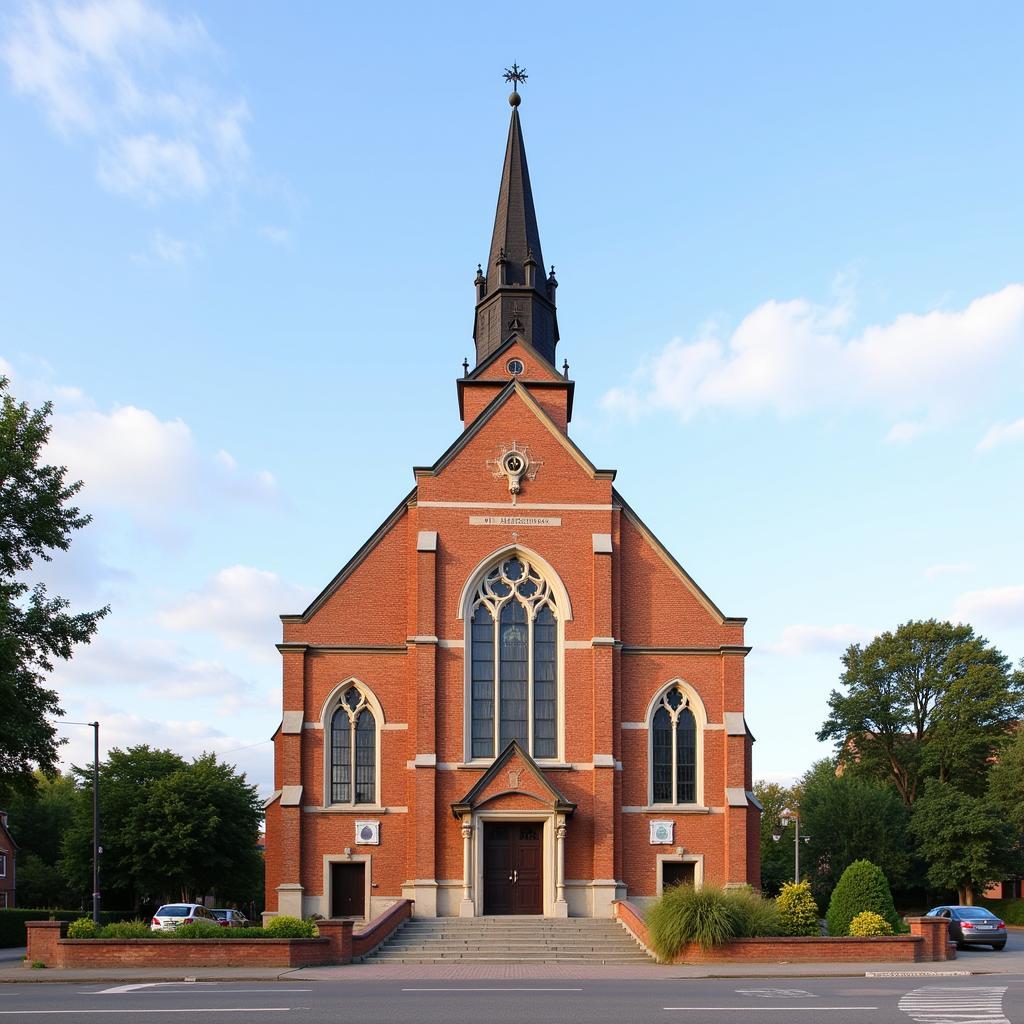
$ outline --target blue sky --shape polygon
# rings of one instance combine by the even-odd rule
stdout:
[[[827,751],[815,741],[845,645],[916,616],[968,620],[1016,661],[1024,654],[1024,556],[1020,539],[1024,445],[1024,233],[1021,39],[1024,11],[1018,4],[648,5],[558,4],[520,15],[479,4],[209,5],[97,2],[7,4],[0,16],[0,357],[19,397],[56,402],[52,454],[87,482],[81,498],[96,520],[45,577],[82,607],[113,605],[96,642],[53,676],[72,720],[100,717],[107,743],[143,742],[224,753],[269,789],[270,734],[279,719],[278,612],[300,611],[412,485],[411,466],[431,462],[459,432],[454,380],[471,349],[472,277],[488,246],[508,115],[501,70],[516,60],[530,72],[521,109],[545,254],[558,267],[561,345],[578,385],[572,434],[598,465],[619,468],[617,487],[726,613],[749,616],[748,705],[758,778],[790,779]],[[68,729],[70,758],[87,759],[88,731]]]

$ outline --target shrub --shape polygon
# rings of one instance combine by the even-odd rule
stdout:
[[[266,923],[263,929],[263,937],[274,938],[310,938],[318,935],[315,922],[303,920],[292,916],[284,915],[270,918]]]
[[[69,924],[67,932],[67,937],[73,939],[87,939],[96,938],[98,934],[98,929],[92,919],[83,917],[73,921]]]
[[[896,932],[900,927],[900,919],[896,912],[887,879],[881,869],[866,859],[852,862],[845,870],[832,894],[827,913],[829,934],[836,936],[848,935],[852,919],[863,911],[873,911],[885,919]]]
[[[863,911],[854,917],[849,926],[849,935],[860,937],[893,935],[893,926],[879,914],[872,911]]]
[[[750,938],[781,935],[782,922],[775,901],[769,900],[747,888],[729,892],[728,897],[729,907],[734,919],[736,936]]]
[[[189,924],[183,925],[170,932],[165,933],[168,937],[182,939],[223,938],[229,930],[218,925],[207,922],[196,922]]]
[[[781,923],[781,933],[788,936],[820,935],[820,927],[818,907],[811,891],[810,882],[784,883],[775,903]]]
[[[727,941],[736,935],[736,920],[729,906],[727,894],[721,889],[708,886],[697,890],[684,884],[668,888],[646,914],[651,946],[662,960],[672,960],[686,943],[695,942],[706,948]]]
[[[150,924],[140,919],[136,919],[129,921],[118,922],[105,925],[100,931],[98,937],[106,939],[126,939],[151,938],[155,933],[151,929]]]
[[[981,899],[976,901],[979,906],[983,906],[1002,919],[1009,925],[1018,926],[1024,926],[1024,900],[1018,899]]]
[[[18,947],[27,945],[26,922],[48,919],[70,922],[83,918],[83,910],[61,910],[22,908],[15,909],[0,909],[0,948]],[[100,911],[101,922],[106,923],[125,919],[132,916],[130,912],[120,911]]]

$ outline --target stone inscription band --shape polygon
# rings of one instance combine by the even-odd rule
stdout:
[[[543,527],[559,527],[563,524],[560,517],[501,516],[500,516],[469,516],[469,525],[512,527],[538,526]]]

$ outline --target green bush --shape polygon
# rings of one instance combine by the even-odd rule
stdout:
[[[106,939],[127,939],[150,938],[155,934],[148,922],[138,919],[133,920],[108,924],[101,929],[98,937]]]
[[[893,934],[893,926],[879,914],[873,911],[863,911],[854,917],[849,926],[849,935],[857,937],[885,936]]]
[[[873,911],[885,919],[896,932],[900,929],[900,919],[896,912],[888,882],[880,868],[866,860],[859,860],[852,863],[847,867],[833,891],[826,916],[830,935],[841,936],[849,934],[850,924],[854,917],[864,911]]]
[[[1009,925],[1018,926],[1024,926],[1024,899],[982,899],[977,901],[978,905],[988,909],[997,916],[1001,918]]]
[[[67,931],[67,937],[73,939],[87,939],[96,938],[98,934],[98,930],[92,918],[82,918],[72,921],[69,925]]]
[[[263,937],[274,938],[310,938],[319,935],[313,920],[306,921],[293,916],[283,915],[268,919],[263,929]]]
[[[774,901],[766,899],[760,894],[748,888],[728,892],[729,907],[734,919],[736,937],[750,938],[782,935],[782,924],[780,914]]]
[[[164,932],[165,936],[170,938],[181,939],[223,938],[228,930],[218,925],[207,922],[194,922],[190,924],[182,925],[172,931]]]
[[[82,910],[57,910],[33,908],[17,908],[13,909],[0,909],[0,948],[9,948],[27,945],[26,923],[30,921],[47,920],[56,920],[70,922],[80,919],[84,916]],[[102,923],[116,922],[134,916],[128,911],[103,911],[100,916]]]
[[[729,906],[727,894],[719,888],[708,886],[698,889],[685,885],[670,887],[647,912],[646,919],[652,948],[662,960],[672,960],[683,946],[692,942],[707,948],[727,941],[736,936],[736,919]]]
[[[819,910],[812,893],[810,883],[805,881],[798,883],[784,883],[775,903],[780,918],[781,934],[789,936],[820,935]]]

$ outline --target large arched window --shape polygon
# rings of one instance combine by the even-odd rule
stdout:
[[[651,796],[653,804],[681,804],[696,803],[697,796],[697,720],[688,697],[677,683],[667,689],[654,704],[650,722],[651,764]]]
[[[345,690],[330,719],[330,767],[329,780],[331,804],[375,804],[376,797],[377,724],[365,694],[355,684]]]
[[[473,594],[468,614],[470,726],[469,754],[473,758],[492,758],[514,739],[535,757],[550,759],[558,757],[558,609],[550,585],[538,569],[522,554],[513,554],[486,573]]]

